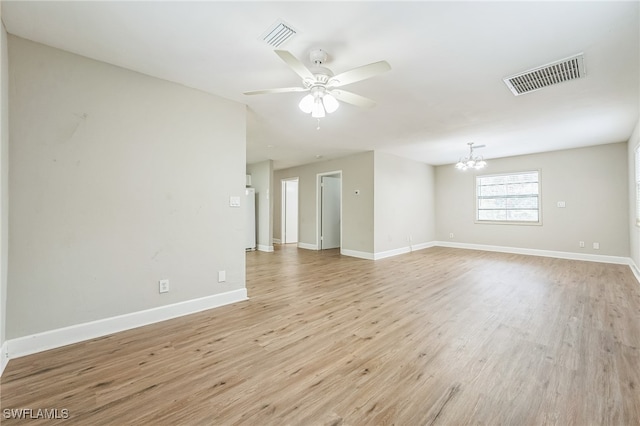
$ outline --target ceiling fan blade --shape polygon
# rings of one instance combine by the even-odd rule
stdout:
[[[359,107],[367,108],[371,108],[375,106],[376,102],[372,100],[362,96],[347,91],[341,90],[331,90],[329,93],[339,100]]]
[[[315,80],[314,76],[308,68],[294,56],[290,52],[282,50],[274,50],[275,53],[295,72],[304,80],[310,79],[311,80]]]
[[[381,61],[355,68],[330,78],[327,83],[327,86],[334,87],[338,87],[370,78],[387,71],[391,69],[390,65],[385,61]]]
[[[297,92],[302,92],[310,90],[302,87],[290,87],[288,88],[280,88],[268,89],[258,90],[245,92],[242,94],[247,95],[270,94],[282,93]]]

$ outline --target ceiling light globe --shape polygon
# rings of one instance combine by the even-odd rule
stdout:
[[[314,96],[310,94],[308,94],[304,97],[303,97],[299,104],[299,108],[304,112],[307,113],[311,113],[313,109],[314,105]]]
[[[328,113],[332,113],[336,111],[339,107],[339,103],[335,97],[330,94],[325,94],[322,99],[323,101],[324,107]]]
[[[312,111],[311,111],[313,119],[314,118],[324,118],[325,116],[325,110],[321,100],[320,99],[316,99],[313,105]]]

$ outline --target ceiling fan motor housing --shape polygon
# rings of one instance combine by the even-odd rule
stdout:
[[[319,48],[311,50],[310,55],[310,61],[315,65],[321,65],[326,62],[328,57],[326,52]]]

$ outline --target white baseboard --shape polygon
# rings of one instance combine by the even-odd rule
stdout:
[[[396,249],[375,253],[373,255],[373,260],[378,260],[390,257],[392,257],[412,252],[412,248],[410,247],[404,247]]]
[[[300,248],[310,250],[318,250],[318,246],[316,244],[312,244],[299,242],[297,244],[298,248]]]
[[[567,252],[535,249],[475,244],[438,241],[433,245],[437,246],[476,250],[509,253],[558,258],[565,259],[598,262],[616,264],[630,265],[631,259],[627,257],[612,256],[604,255],[598,255],[583,253]]]
[[[276,244],[281,244],[281,239],[276,238],[272,238],[273,243]]]
[[[436,246],[435,245],[435,242],[428,242],[426,243],[422,243],[400,248],[376,253],[373,255],[373,259],[376,260],[408,253]]]
[[[1,353],[0,354],[0,375],[1,377],[8,362],[8,348],[7,341],[5,341],[0,348]]]
[[[273,252],[274,250],[274,249],[273,245],[269,246],[265,245],[262,245],[258,244],[257,249],[258,251],[267,252]]]
[[[633,260],[634,259],[629,259],[629,265],[631,270],[635,277],[638,282],[639,284],[640,282],[640,270],[636,264]]]
[[[3,344],[3,354],[8,354],[9,359],[20,357],[119,332],[163,321],[182,316],[238,302],[248,300],[246,288],[240,289],[196,299],[109,318],[71,326],[8,340]]]
[[[341,255],[342,255],[359,258],[362,259],[370,260],[374,260],[374,255],[373,253],[357,251],[353,250],[345,249],[341,249],[340,251]]]

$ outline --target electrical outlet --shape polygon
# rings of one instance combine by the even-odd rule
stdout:
[[[449,236],[450,239],[453,239],[454,237],[454,233],[450,233]]]
[[[580,241],[579,243],[579,247],[581,248],[585,248],[585,243],[584,241]]]
[[[218,281],[219,283],[227,281],[226,280],[226,271],[222,270],[223,271],[218,271]]]
[[[593,249],[599,249],[600,247],[598,242],[594,242],[593,245]]]
[[[167,279],[161,279],[163,280],[159,280],[159,293],[165,293],[169,292],[169,280]]]

